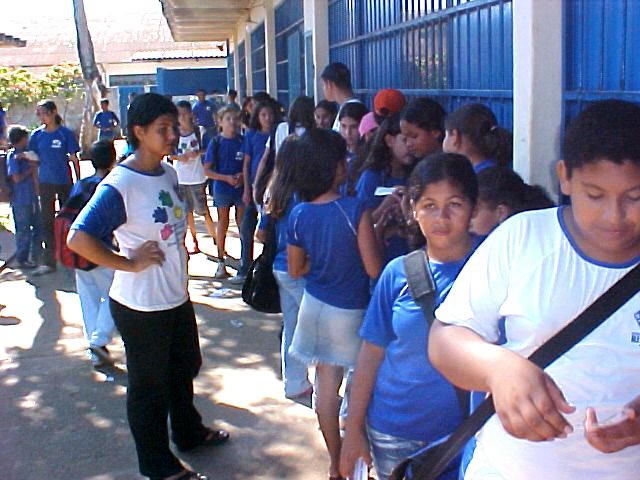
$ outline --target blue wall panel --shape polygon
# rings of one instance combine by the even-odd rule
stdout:
[[[235,89],[235,82],[234,59],[234,53],[229,53],[227,57],[227,89]]]
[[[137,94],[141,94],[144,93],[144,86],[140,85],[138,86],[121,86],[117,87],[118,89],[119,111],[119,117],[123,126],[123,134],[126,130],[127,120],[127,110],[129,101],[128,98],[129,93],[134,92]]]
[[[241,99],[247,95],[246,69],[245,45],[244,41],[239,44],[237,48],[237,52],[239,60],[239,72],[237,73],[240,87],[239,96]]]
[[[266,91],[266,69],[265,46],[265,27],[263,22],[251,33],[252,59],[252,64],[253,92]]]
[[[565,119],[567,121],[592,102],[607,98],[620,98],[640,102],[640,57],[637,50],[640,45],[640,0],[565,0],[564,9],[565,67],[564,94]]]
[[[306,81],[304,73],[305,51],[303,31],[304,27],[303,10],[303,0],[285,0],[275,9],[276,45],[276,60],[277,82],[278,86],[277,99],[287,109],[289,104],[297,95],[306,91]],[[289,61],[294,57],[290,56],[295,54],[295,60],[292,64],[291,73]],[[300,42],[297,46],[292,45],[294,41]],[[269,92],[272,96],[276,96],[273,92]],[[289,90],[293,90],[293,96]]]
[[[484,103],[493,109],[502,125],[510,129],[513,123],[512,64],[512,31],[511,0],[333,0],[329,2],[329,28],[330,60],[344,62],[352,71],[352,81],[356,94],[369,104],[378,89],[389,87],[400,89],[409,97],[427,95],[435,98],[449,111],[464,103],[475,101]]]
[[[215,91],[222,92],[226,91],[227,85],[227,72],[226,68],[188,69],[171,69],[157,68],[157,84],[158,92],[162,94],[177,95],[193,95],[200,87],[209,94]]]

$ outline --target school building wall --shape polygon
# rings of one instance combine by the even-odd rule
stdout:
[[[227,81],[243,96],[265,89],[286,106],[299,94],[306,93],[321,99],[322,90],[318,75],[329,61],[341,61],[350,66],[355,93],[370,105],[376,91],[385,87],[399,88],[409,97],[427,95],[437,99],[448,112],[464,103],[479,101],[491,107],[502,125],[514,131],[514,167],[526,181],[543,185],[551,193],[557,193],[553,166],[560,155],[561,132],[566,122],[589,103],[602,98],[624,98],[640,102],[640,58],[633,47],[640,44],[640,0],[265,0],[264,6],[253,8],[247,18],[239,21],[237,31],[230,40]]]

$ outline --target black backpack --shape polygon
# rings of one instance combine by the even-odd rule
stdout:
[[[242,289],[242,300],[257,311],[265,313],[281,313],[279,290],[273,272],[273,263],[276,255],[277,247],[277,242],[274,223],[271,223],[267,228],[267,239],[264,245],[262,253],[253,262],[250,267]]]
[[[0,152],[0,202],[8,202],[11,200],[13,193],[13,184],[8,174],[7,158],[8,156],[6,152]]]

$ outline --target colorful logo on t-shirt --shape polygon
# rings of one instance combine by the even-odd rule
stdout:
[[[51,148],[55,148],[57,149],[62,148],[62,144],[61,140],[57,139],[53,139],[51,144]]]
[[[168,246],[181,244],[184,231],[184,222],[182,220],[184,216],[184,211],[182,206],[175,203],[170,193],[165,190],[161,190],[158,195],[158,199],[162,206],[156,207],[152,215],[155,223],[160,223],[164,224],[160,232],[160,236],[163,241],[170,241],[173,236],[175,240],[173,243],[168,243]],[[169,210],[177,221],[170,223]],[[174,192],[178,193],[177,185],[175,185]]]
[[[173,200],[169,192],[162,190],[159,194],[159,199],[162,205],[170,208],[174,206]]]
[[[162,230],[161,231],[161,238],[165,241],[169,239],[173,232],[173,227],[169,224],[165,224]]]

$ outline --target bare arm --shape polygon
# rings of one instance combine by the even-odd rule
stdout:
[[[360,254],[366,271],[370,278],[377,278],[382,270],[383,263],[375,234],[371,220],[371,215],[369,211],[365,211],[362,216],[358,228],[358,233],[357,238]]]
[[[250,169],[251,157],[245,154],[243,164],[243,178],[244,184],[243,201],[247,206],[251,202],[252,198],[252,194],[250,180],[249,176],[250,174]]]
[[[448,325],[436,320],[430,330],[428,352],[432,365],[454,384],[468,390],[488,391],[492,394],[497,413],[506,431],[515,437],[536,441],[542,441],[565,437],[572,430],[562,413],[572,413],[576,408],[567,403],[562,393],[550,376],[525,358],[504,348],[487,342],[473,331],[464,327]]]
[[[363,341],[359,354],[352,382],[349,400],[349,410],[345,425],[345,435],[341,450],[340,471],[342,476],[346,478],[352,477],[357,459],[361,456],[368,465],[372,462],[365,430],[366,416],[372,393],[376,380],[378,369],[384,357],[384,349],[367,341]]]
[[[164,260],[164,254],[155,241],[148,241],[142,244],[138,249],[133,252],[131,258],[124,257],[109,249],[99,240],[83,231],[75,230],[71,230],[67,238],[67,245],[71,250],[98,265],[107,267],[116,270],[120,270],[130,272],[138,272],[143,270],[152,265],[161,265]]]
[[[304,276],[310,271],[310,260],[305,251],[305,250],[299,247],[289,244],[287,247],[288,272],[292,277],[297,278]]]
[[[270,151],[270,148],[265,148],[264,154],[263,155],[258,165],[257,171],[256,174],[256,180],[260,178],[261,178],[262,173],[266,167],[267,159],[269,155]],[[259,203],[255,201],[258,199],[254,199],[254,202]]]

